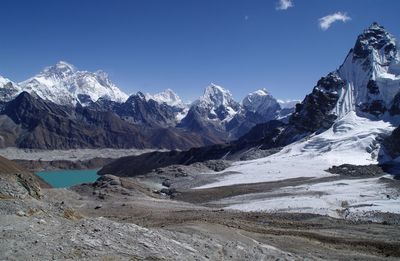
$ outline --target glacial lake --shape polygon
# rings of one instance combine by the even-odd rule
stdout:
[[[36,174],[48,183],[55,188],[65,188],[73,186],[79,184],[83,183],[87,183],[96,181],[99,177],[97,174],[98,169],[91,170],[63,170],[47,171],[37,172]]]

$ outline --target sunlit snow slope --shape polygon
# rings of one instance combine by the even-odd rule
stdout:
[[[304,182],[304,185],[283,187],[267,193],[250,194],[238,196],[222,200],[229,208],[247,211],[292,212],[315,213],[334,217],[353,218],[366,217],[372,213],[381,212],[400,213],[400,199],[398,191],[384,183],[381,178],[369,178],[347,179],[331,174],[325,171],[334,165],[348,164],[359,165],[376,164],[385,160],[386,156],[381,146],[382,139],[390,134],[399,125],[400,103],[400,58],[396,39],[375,22],[359,36],[353,49],[351,49],[342,66],[319,81],[312,94],[307,97],[301,106],[314,114],[325,111],[320,108],[333,108],[329,113],[317,115],[321,118],[334,116],[333,124],[326,130],[319,130],[296,142],[284,147],[280,152],[265,158],[237,163],[223,171],[230,174],[213,183],[196,188],[201,189],[225,186],[287,180],[295,178],[314,178],[313,182]],[[314,101],[323,101],[326,96],[332,104],[319,103]],[[297,113],[296,117],[306,117],[311,114]],[[384,179],[392,180],[391,176],[387,175]]]

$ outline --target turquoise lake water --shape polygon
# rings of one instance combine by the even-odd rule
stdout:
[[[98,168],[93,170],[67,170],[47,171],[37,172],[36,174],[42,178],[54,188],[66,188],[75,185],[83,183],[87,183],[96,181],[99,177],[97,174]]]

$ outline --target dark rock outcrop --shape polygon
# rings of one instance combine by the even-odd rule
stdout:
[[[383,143],[385,147],[386,150],[393,159],[396,158],[400,156],[400,127],[397,127],[392,133],[390,136],[385,139]]]
[[[27,92],[23,92],[13,100],[7,103],[2,112],[4,124],[0,130],[3,145],[13,146],[23,148],[54,149],[89,148],[154,148],[177,149],[186,149],[207,144],[212,144],[217,141],[176,128],[166,128],[142,124],[137,125],[123,119],[112,111],[102,110],[96,110],[91,107],[83,107],[79,104],[75,107],[59,105],[42,99]]]
[[[257,147],[263,150],[279,147],[281,140],[276,138],[280,135],[285,124],[279,121],[272,121],[265,124],[256,126],[252,131],[238,140],[230,143],[203,147],[199,148],[195,148],[185,151],[153,152],[142,154],[138,156],[133,156],[123,157],[105,166],[98,172],[100,175],[109,174],[120,176],[135,176],[145,174],[151,171],[151,170],[176,164],[183,165],[189,165],[193,163],[219,159],[235,159],[240,158],[241,153],[244,153],[252,148]]]
[[[99,111],[111,111],[118,115],[122,119],[130,123],[134,124],[138,124],[151,127],[171,127],[175,126],[176,122],[176,115],[179,111],[174,107],[168,105],[164,103],[160,104],[153,100],[146,100],[145,96],[140,91],[138,93],[129,97],[125,102],[121,103],[115,102],[105,99],[99,99],[97,102],[90,104],[90,108]]]

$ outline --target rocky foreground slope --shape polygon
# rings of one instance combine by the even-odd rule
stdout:
[[[162,192],[152,191],[149,181],[105,175],[92,184],[84,184],[70,189],[40,189],[41,198],[29,196],[29,189],[22,186],[25,196],[12,195],[8,197],[0,197],[0,259],[11,260],[258,260],[350,259],[357,260],[394,260],[400,256],[398,239],[400,231],[399,226],[389,218],[387,223],[381,224],[366,222],[357,222],[306,214],[290,214],[246,213],[222,209],[223,205],[210,202],[210,198],[217,199],[233,193],[239,195],[245,192],[238,187],[230,187],[225,190],[216,191],[212,189],[206,191],[192,190],[182,191],[177,202]],[[13,175],[16,165],[1,159],[2,172],[0,176]],[[270,190],[272,183],[257,187],[247,187],[248,191]],[[205,165],[198,165],[198,169],[210,169]],[[180,174],[196,175],[183,170]],[[16,180],[12,184],[19,186]],[[4,187],[0,187],[3,196]]]

